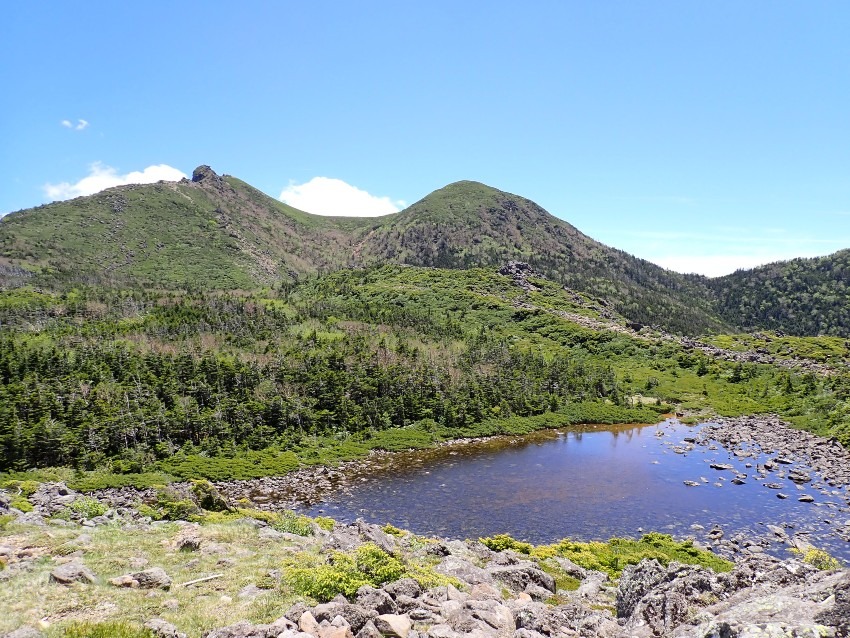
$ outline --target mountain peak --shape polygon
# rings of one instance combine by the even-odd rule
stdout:
[[[192,182],[196,183],[206,181],[215,182],[219,182],[223,179],[208,165],[201,165],[194,169],[192,176]]]

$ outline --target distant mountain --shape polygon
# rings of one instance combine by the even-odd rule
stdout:
[[[235,178],[220,176],[204,165],[195,170],[191,181],[121,186],[92,195],[10,214],[0,220],[0,264],[9,275],[36,274],[41,281],[141,284],[167,287],[238,288],[255,286],[343,265],[352,243],[351,230],[366,220],[347,220],[310,215],[279,202]]]
[[[770,264],[707,281],[715,296],[718,313],[731,324],[746,329],[782,330],[795,335],[826,335],[850,336],[850,250],[843,250],[828,256],[805,259],[798,259]]]
[[[5,286],[31,282],[41,285],[98,284],[173,288],[232,289],[257,287],[347,267],[368,267],[389,263],[446,268],[497,267],[509,260],[523,260],[551,279],[598,298],[634,322],[656,325],[677,333],[696,334],[745,327],[767,327],[808,334],[827,332],[850,334],[845,278],[834,281],[828,275],[832,258],[823,258],[817,267],[802,267],[811,275],[802,276],[797,266],[774,265],[714,280],[692,275],[681,275],[595,241],[531,201],[476,182],[461,181],[439,189],[399,213],[378,218],[323,217],[299,211],[230,176],[220,176],[206,165],[195,170],[191,180],[116,187],[90,196],[13,213],[0,220],[0,275]],[[799,321],[805,307],[824,319]]]
[[[356,261],[363,264],[392,262],[446,268],[461,268],[498,266],[509,260],[524,260],[549,278],[607,301],[621,313],[636,322],[661,325],[672,331],[699,333],[728,327],[715,314],[706,291],[704,278],[686,277],[595,241],[568,223],[555,217],[530,200],[475,182],[461,181],[437,190],[396,215],[387,217],[383,224],[367,232],[356,248]]]

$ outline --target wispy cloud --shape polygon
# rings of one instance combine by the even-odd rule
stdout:
[[[292,183],[281,192],[279,199],[284,202],[298,209],[315,214],[333,216],[355,216],[362,217],[379,216],[397,212],[407,204],[402,200],[394,200],[385,196],[376,196],[338,179],[323,177],[315,177],[302,185]]]
[[[61,125],[66,128],[74,130],[79,131],[86,129],[89,125],[88,121],[84,119],[78,119],[76,123],[75,123],[67,119],[61,120]]]
[[[96,162],[90,166],[89,174],[75,183],[65,182],[54,184],[45,184],[43,190],[46,197],[51,201],[69,199],[75,197],[94,194],[107,188],[127,184],[137,184],[154,183],[161,180],[170,181],[176,181],[188,176],[180,170],[164,164],[149,166],[140,171],[134,171],[124,174],[119,174],[115,168]]]

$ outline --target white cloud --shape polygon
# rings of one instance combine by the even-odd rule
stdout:
[[[338,179],[323,177],[315,177],[303,184],[291,184],[281,192],[279,199],[289,205],[301,210],[315,214],[322,215],[367,217],[384,215],[397,212],[406,205],[405,201],[376,196]]]
[[[82,119],[78,119],[76,124],[67,119],[61,120],[61,125],[66,128],[75,130],[79,131],[83,130],[89,126],[89,121]]]
[[[150,166],[140,171],[134,171],[123,175],[119,174],[116,169],[97,162],[91,165],[89,174],[75,183],[64,182],[57,184],[45,184],[43,189],[46,196],[50,201],[63,200],[95,193],[111,187],[127,184],[143,184],[154,183],[161,180],[174,181],[187,177],[182,171],[164,164]]]

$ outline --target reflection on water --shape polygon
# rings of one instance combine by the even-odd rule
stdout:
[[[655,426],[602,426],[564,431],[547,431],[524,437],[503,437],[481,442],[388,456],[371,468],[368,477],[360,477],[353,488],[325,495],[323,501],[305,509],[313,515],[325,513],[343,521],[361,518],[371,522],[390,523],[422,534],[470,538],[504,532],[535,543],[551,542],[566,537],[578,539],[606,539],[612,536],[636,536],[643,530],[665,531],[681,536],[691,533],[690,525],[721,525],[728,534],[738,531],[764,532],[764,524],[791,524],[791,532],[809,531],[812,542],[848,559],[850,550],[824,519],[850,516],[839,499],[831,509],[823,502],[829,500],[809,485],[798,487],[784,480],[789,498],[781,501],[744,462],[761,462],[756,459],[737,459],[722,448],[713,451],[698,446],[685,454],[674,453],[671,443],[680,444],[697,429],[673,421]],[[736,472],[710,469],[713,462],[734,464],[735,471],[749,475],[742,485],[731,484]],[[803,493],[813,494],[820,505],[797,502]],[[698,487],[686,487],[684,480],[697,481]]]

